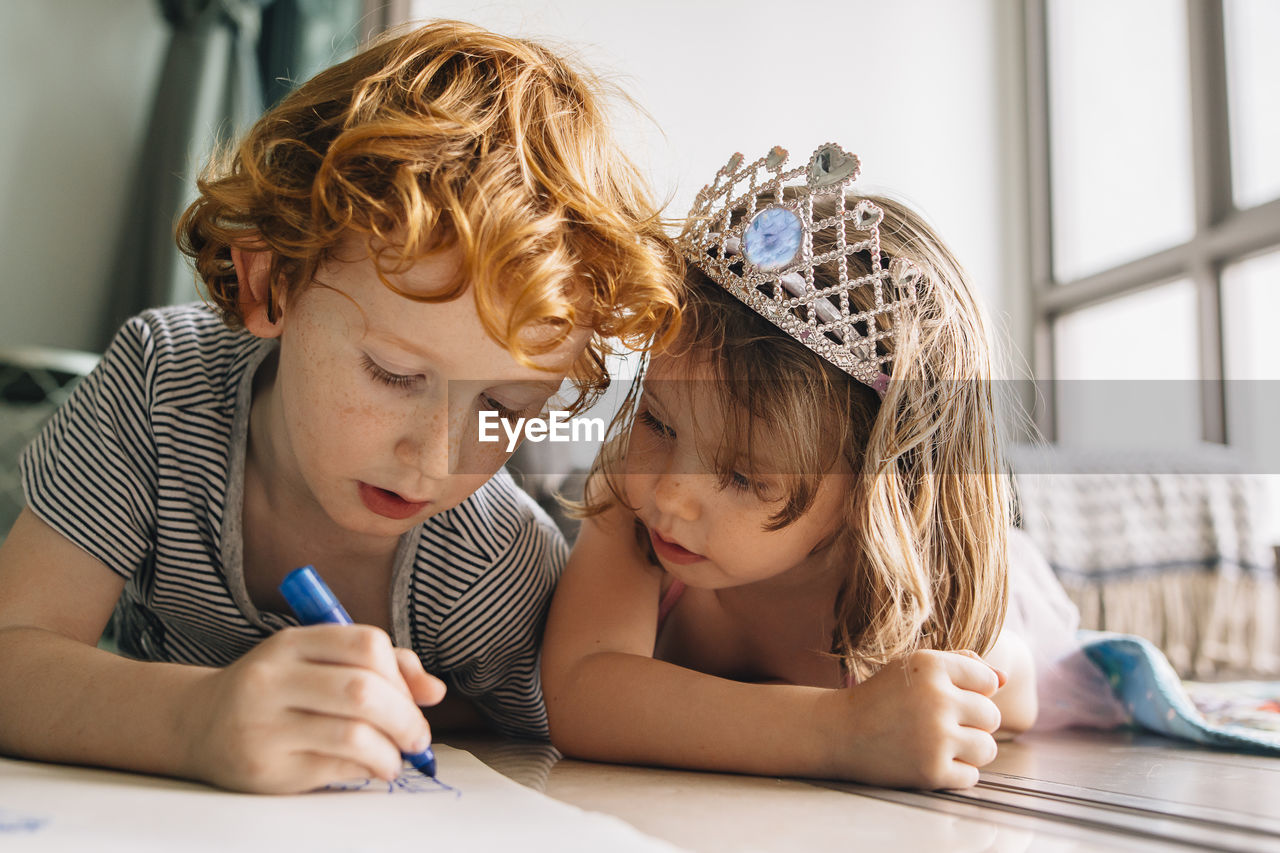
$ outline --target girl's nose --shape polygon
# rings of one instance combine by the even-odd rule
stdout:
[[[699,480],[706,479],[707,475],[667,471],[657,475],[654,491],[654,502],[656,507],[662,514],[685,521],[696,521],[700,517],[701,505],[699,496],[700,488]]]

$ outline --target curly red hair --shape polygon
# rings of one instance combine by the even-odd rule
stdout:
[[[262,117],[222,165],[198,182],[199,195],[178,224],[178,239],[226,322],[243,325],[236,274],[229,257],[232,244],[270,250],[270,308],[308,284],[345,236],[362,233],[384,272],[405,267],[432,251],[456,244],[464,257],[456,286],[431,298],[397,291],[416,301],[452,300],[470,288],[487,331],[521,360],[556,347],[574,326],[590,326],[596,333],[571,374],[584,396],[608,383],[603,360],[610,337],[636,348],[673,337],[677,330],[681,266],[641,173],[613,142],[605,110],[608,92],[599,80],[537,43],[503,36],[458,21],[439,21],[378,41],[357,56],[312,78]],[[522,329],[548,325],[559,334],[520,337]]]

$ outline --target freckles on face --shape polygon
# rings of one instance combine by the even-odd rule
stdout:
[[[351,497],[365,484],[429,505],[422,518],[458,504],[486,482],[508,458],[504,443],[479,443],[478,412],[494,404],[536,415],[586,346],[592,330],[576,328],[558,347],[526,364],[489,336],[471,295],[436,304],[415,301],[385,286],[371,260],[331,262],[285,310],[278,383],[288,441],[309,488],[334,517],[358,518],[362,509]],[[456,261],[446,255],[419,261],[406,273],[394,275],[394,284],[407,292],[430,293],[451,283]]]
[[[343,330],[350,306],[345,300],[320,288],[311,288],[290,307],[289,324],[282,342],[279,386],[292,446],[305,470],[323,472],[357,459],[389,425],[391,413],[383,402],[376,399],[360,371]]]

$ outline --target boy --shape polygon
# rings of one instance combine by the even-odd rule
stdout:
[[[638,174],[608,138],[597,84],[542,47],[455,22],[438,22],[381,43],[311,80],[258,121],[223,174],[204,181],[178,232],[214,303],[150,311],[126,324],[96,370],[22,456],[27,505],[0,552],[0,750],[10,755],[185,776],[244,791],[294,792],[357,776],[396,777],[402,752],[420,752],[431,738],[419,706],[440,703],[446,680],[506,734],[547,736],[536,664],[538,633],[566,548],[552,525],[502,470],[502,445],[478,443],[478,412],[497,410],[506,418],[535,414],[568,376],[585,399],[604,384],[604,337],[640,344],[673,325],[677,265]],[[297,628],[277,590],[283,575],[305,562],[315,565],[360,625]],[[94,648],[109,618],[126,660]]]

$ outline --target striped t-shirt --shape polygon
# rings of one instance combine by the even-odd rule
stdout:
[[[227,327],[204,305],[187,305],[146,312],[125,324],[99,363],[21,456],[20,465],[27,502],[36,515],[127,581],[112,618],[120,651],[141,659],[218,666],[229,664],[276,630],[296,623],[292,616],[258,610],[249,599],[243,578],[241,518],[245,448],[254,373],[276,344]],[[567,545],[551,520],[502,470],[460,505],[432,517],[402,537],[392,575],[392,638],[396,645],[414,649],[427,669],[476,702],[506,734],[543,738],[548,734],[538,669],[538,643],[550,595],[567,555]]]

